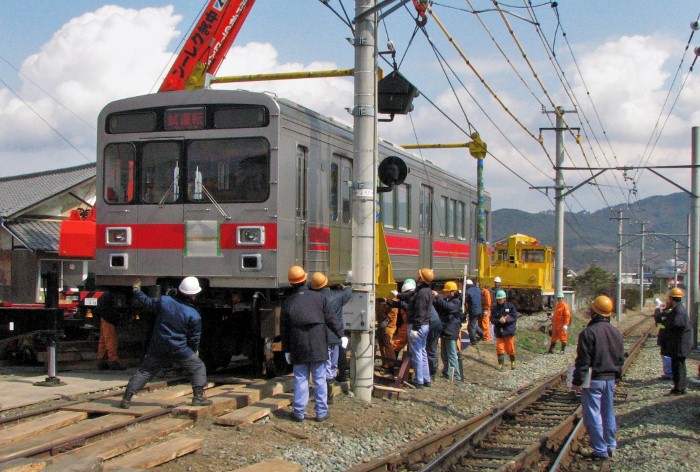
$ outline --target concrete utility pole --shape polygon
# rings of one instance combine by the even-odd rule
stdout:
[[[622,309],[621,307],[622,293],[622,283],[621,279],[622,275],[622,229],[623,221],[628,219],[621,216],[623,210],[617,210],[617,218],[609,218],[612,220],[618,220],[618,255],[617,278],[617,289],[616,298],[617,300],[615,304],[617,321],[620,322]]]
[[[376,13],[365,13],[376,5],[376,0],[356,0],[354,45],[355,51],[354,97],[353,120],[354,124],[353,159],[355,172],[352,248],[352,259],[353,281],[356,289],[367,293],[366,302],[366,325],[359,330],[351,332],[353,386],[353,393],[359,399],[370,402],[373,385],[374,365],[374,354],[373,335],[375,304],[375,205],[377,154],[376,88],[377,84]]]
[[[639,279],[640,303],[639,308],[640,314],[644,307],[644,299],[645,301],[644,292],[644,252],[645,236],[644,234],[645,224],[643,220],[641,223],[641,243],[640,256]]]
[[[565,111],[563,107],[559,106],[555,111],[543,111],[543,113],[552,113],[556,114],[556,128],[540,128],[540,132],[543,130],[554,130],[556,134],[556,167],[555,190],[555,268],[554,272],[555,294],[563,290],[564,266],[564,227],[565,221],[564,192],[565,188],[562,167],[564,163],[565,152],[563,142],[563,132],[568,129],[565,125],[563,118],[563,114],[574,112],[572,111]]]
[[[691,200],[691,221],[689,234],[690,242],[690,258],[688,262],[688,279],[687,292],[688,296],[687,305],[692,331],[693,346],[697,349],[698,345],[698,315],[700,303],[698,272],[700,268],[700,207],[698,197],[700,194],[700,171],[698,167],[700,164],[700,127],[693,127],[691,132],[692,136],[692,149]]]

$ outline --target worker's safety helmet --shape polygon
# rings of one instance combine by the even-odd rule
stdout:
[[[415,280],[410,278],[409,278],[404,281],[404,282],[401,288],[401,292],[407,292],[405,291],[415,290],[417,285]]]
[[[501,283],[501,278],[497,276],[497,277],[494,278],[494,283]]]
[[[683,298],[684,294],[683,295],[683,290],[677,287],[673,287],[669,292],[668,296],[671,298]]]
[[[307,278],[307,274],[301,266],[295,265],[290,268],[288,272],[288,277],[289,283],[293,285],[305,282]]]
[[[466,281],[466,285],[472,285],[474,284],[472,280],[471,279],[467,279]]]
[[[432,269],[428,268],[423,268],[418,271],[419,275],[419,276],[424,282],[429,283],[433,281],[434,277],[434,273]]]
[[[496,299],[506,299],[506,294],[504,290],[498,290],[496,293]]]
[[[564,296],[563,292],[557,292],[556,294],[556,298],[564,298]]]
[[[328,284],[328,280],[326,276],[321,272],[314,272],[311,277],[311,288],[315,290],[319,290],[323,288]]]
[[[458,290],[457,284],[453,281],[449,281],[445,283],[443,290],[447,292],[456,291]]]
[[[609,297],[604,295],[600,295],[594,299],[591,305],[592,310],[596,313],[600,315],[605,317],[609,317],[612,313],[613,309],[613,302]]]
[[[199,293],[201,289],[199,282],[197,278],[192,276],[188,276],[182,280],[178,290],[182,293],[188,295],[195,295]]]

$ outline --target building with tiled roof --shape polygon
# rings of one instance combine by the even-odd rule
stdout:
[[[79,208],[86,209],[94,204],[96,167],[94,163],[74,167],[0,178],[0,300],[18,303],[43,302],[42,274],[49,270],[59,270],[61,286],[74,287],[86,278],[90,268],[91,261],[59,259],[58,254],[58,245],[60,222],[67,217],[71,210]]]

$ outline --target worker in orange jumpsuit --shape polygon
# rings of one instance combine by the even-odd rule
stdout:
[[[479,320],[479,324],[484,334],[483,341],[491,341],[491,330],[490,315],[492,304],[492,300],[491,291],[485,287],[481,287],[482,307],[483,312]]]
[[[562,292],[558,292],[556,295],[557,301],[553,311],[552,321],[552,334],[548,353],[552,354],[558,340],[561,341],[561,353],[564,353],[568,340],[568,331],[571,321],[571,311],[569,305],[564,300],[564,296]]]
[[[121,316],[116,306],[114,297],[109,291],[105,291],[103,295],[99,298],[94,313],[100,320],[100,335],[97,356],[99,370],[125,370],[125,367],[120,364],[120,359],[118,353],[118,342],[117,325],[119,324]]]
[[[382,367],[385,369],[393,369],[396,357],[392,342],[393,337],[397,329],[398,307],[392,307],[388,304],[386,299],[381,298],[377,300],[376,311],[378,326],[378,343],[382,360]]]

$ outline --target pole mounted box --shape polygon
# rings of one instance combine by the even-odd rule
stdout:
[[[420,94],[417,88],[413,85],[397,71],[393,71],[378,82],[378,112],[384,114],[407,114],[413,110],[412,100]]]
[[[373,296],[370,292],[358,291],[353,291],[352,295],[350,299],[343,308],[343,313],[344,329],[351,331],[369,331],[371,328],[371,321],[370,314],[374,314],[373,305]]]

